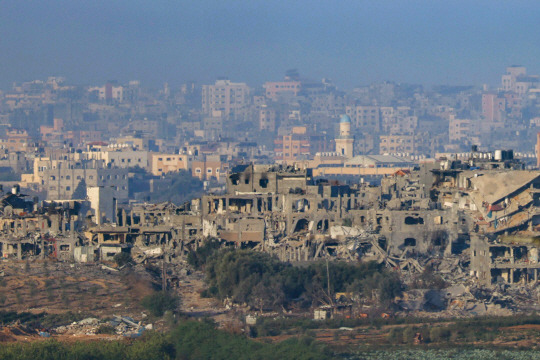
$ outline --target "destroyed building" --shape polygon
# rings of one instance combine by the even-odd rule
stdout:
[[[245,164],[234,167],[227,176],[226,190],[220,194],[209,194],[180,206],[169,203],[153,204],[137,204],[121,208],[107,202],[107,216],[91,216],[81,202],[73,200],[30,207],[10,211],[5,201],[19,199],[13,194],[5,194],[3,202],[1,251],[4,257],[19,257],[53,254],[59,259],[81,261],[113,261],[116,255],[123,252],[130,253],[136,263],[161,258],[173,263],[211,239],[219,241],[222,245],[268,252],[284,261],[299,262],[325,258],[358,261],[376,260],[401,271],[416,273],[445,259],[453,259],[444,268],[444,275],[451,279],[450,266],[459,266],[459,273],[482,286],[505,284],[535,285],[538,279],[540,234],[539,217],[540,172],[527,170],[507,151],[504,158],[495,158],[494,154],[473,152],[468,160],[443,159],[439,162],[427,162],[412,170],[400,170],[391,175],[382,177],[378,185],[366,183],[346,184],[314,177],[311,170],[290,166]],[[100,207],[89,201],[87,207]]]
[[[258,248],[275,253],[284,260],[308,260],[325,256],[332,256],[342,251],[348,237],[363,237],[365,241],[370,241],[392,256],[408,252],[429,253],[435,251],[451,251],[452,244],[457,241],[460,234],[467,233],[467,221],[462,221],[461,212],[442,208],[430,199],[426,190],[432,185],[420,173],[401,172],[383,180],[381,186],[362,184],[351,186],[313,178],[309,169],[302,170],[291,167],[283,167],[256,165],[245,165],[236,169],[229,177],[226,194],[204,196],[201,201],[204,234],[222,239],[241,247]],[[354,253],[359,245],[346,244]],[[352,228],[361,230],[349,235]]]
[[[26,200],[26,196],[20,193],[17,185],[11,192],[3,195],[0,199],[0,252],[3,258],[15,257],[20,260],[28,256],[39,256],[43,258],[50,255],[60,260],[72,261],[75,247],[83,242],[76,230],[83,226],[84,219],[80,214],[86,211],[84,205],[77,201],[51,202],[45,202],[40,206],[33,201]]]

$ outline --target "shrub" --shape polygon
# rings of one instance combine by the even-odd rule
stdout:
[[[214,296],[221,299],[230,298],[236,302],[245,303],[262,311],[270,308],[277,310],[295,301],[295,305],[307,307],[321,303],[328,300],[327,279],[327,268],[326,263],[322,262],[313,263],[306,267],[296,267],[280,261],[275,257],[268,254],[247,250],[231,250],[227,249],[220,251],[205,263],[206,278],[209,288],[204,294]],[[387,270],[379,264],[373,262],[353,264],[333,260],[328,267],[331,280],[331,287],[330,292],[361,292],[370,297],[372,293],[376,293],[387,306],[395,297],[401,293],[402,284],[396,274]],[[302,299],[300,303],[295,299]]]
[[[396,343],[401,343],[404,337],[402,329],[397,327],[393,327],[389,332],[387,336],[387,340],[391,343],[398,344]]]
[[[403,342],[406,343],[410,344],[411,343],[414,341],[415,332],[413,328],[411,327],[406,327],[403,332]]]
[[[433,342],[440,342],[441,340],[441,328],[439,327],[432,327],[429,333],[430,340]]]
[[[113,259],[119,267],[121,267],[125,265],[130,263],[132,260],[131,256],[129,253],[123,252],[119,252],[121,253],[116,254]]]
[[[210,239],[201,246],[195,250],[191,250],[188,255],[187,258],[188,263],[197,269],[202,268],[212,256],[216,254],[219,249],[221,245],[220,240]]]
[[[96,334],[115,334],[115,328],[107,324],[103,324],[99,326],[100,327],[96,330]]]
[[[177,311],[180,304],[180,298],[176,295],[170,292],[165,291],[161,291],[147,296],[142,299],[141,305],[149,311],[153,315],[159,317],[163,316],[164,312],[169,310],[174,312]]]

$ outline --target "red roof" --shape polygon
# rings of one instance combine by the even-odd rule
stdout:
[[[488,207],[488,211],[500,211],[504,209],[502,205],[498,204],[493,204]]]
[[[410,174],[410,170],[408,169],[399,169],[401,170],[397,170],[394,174],[394,176],[404,176]]]

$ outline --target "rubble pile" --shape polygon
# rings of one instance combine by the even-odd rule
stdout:
[[[141,336],[145,330],[152,330],[154,325],[150,324],[145,325],[141,322],[136,322],[133,318],[125,316],[115,316],[112,320],[107,321],[94,318],[88,318],[66,325],[58,326],[48,329],[22,325],[18,322],[0,327],[0,342],[5,341],[12,341],[18,337],[31,337],[35,336],[48,337],[52,335],[76,336],[91,336],[100,335],[121,336],[133,338]]]
[[[190,275],[185,262],[190,253],[213,240],[224,246],[266,252],[293,264],[318,260],[376,261],[399,272],[407,290],[399,303],[403,313],[427,312],[458,316],[505,314],[522,310],[538,310],[538,285],[540,234],[540,172],[524,170],[523,165],[508,152],[508,158],[495,158],[475,149],[467,160],[446,158],[434,163],[423,163],[416,169],[386,174],[376,186],[366,182],[347,184],[316,178],[311,168],[244,164],[233,167],[227,178],[227,190],[221,194],[208,194],[179,206],[166,202],[158,204],[140,203],[117,209],[111,219],[88,216],[85,201],[71,200],[60,203],[33,204],[17,191],[0,196],[0,252],[5,259],[32,260],[50,258],[65,262],[99,263],[101,271],[95,277],[122,274],[128,265],[138,273],[150,274],[152,281],[168,289],[178,287],[181,278]],[[439,284],[422,284],[417,281],[419,275],[430,271],[440,278]],[[137,331],[142,327],[123,320],[114,325],[122,333]],[[72,331],[92,333],[99,324],[72,324]]]
[[[115,334],[130,337],[137,337],[141,335],[144,330],[149,330],[153,328],[152,324],[143,325],[142,322],[135,322],[131,317],[123,316],[114,316],[114,319],[107,321],[101,321],[95,318],[87,318],[80,321],[71,323],[72,324],[57,327],[52,329],[52,333],[77,336],[84,335],[95,335],[99,333],[101,327],[106,326],[114,329]]]

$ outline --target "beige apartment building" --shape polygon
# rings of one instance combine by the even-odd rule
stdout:
[[[380,127],[380,108],[377,106],[346,106],[346,113],[351,119],[356,128],[367,128],[371,129],[375,131],[379,131]]]
[[[457,142],[461,143],[477,134],[475,123],[472,119],[459,119],[454,116],[456,115],[451,115],[449,121],[449,142]]]
[[[406,153],[411,154],[415,153],[416,148],[415,143],[415,139],[414,135],[383,135],[379,136],[380,142],[379,146],[381,154],[390,153]]]
[[[125,146],[126,147],[112,148],[106,147],[99,151],[90,151],[86,152],[88,160],[103,160],[106,166],[110,164],[111,167],[128,168],[137,166],[144,169],[148,169],[149,163],[149,155],[148,151],[133,150],[132,148]]]
[[[228,170],[228,163],[221,160],[219,156],[207,156],[205,160],[201,160],[193,161],[192,166],[192,176],[200,179],[201,180],[209,180],[213,178],[219,181],[224,181]]]
[[[290,81],[272,82],[267,82],[262,86],[265,90],[265,94],[267,98],[272,100],[277,101],[280,96],[297,96],[301,89],[301,82],[297,81],[289,80]]]
[[[87,187],[93,187],[97,186],[110,187],[114,196],[118,200],[127,200],[129,192],[128,179],[128,168],[107,168],[102,160],[84,160],[78,159],[56,160],[52,160],[48,157],[40,158],[34,160],[34,172],[31,174],[22,174],[21,181],[23,186],[46,191],[48,200],[65,200],[85,198]]]
[[[234,115],[248,107],[250,100],[250,89],[246,83],[234,83],[228,80],[217,80],[214,85],[202,85],[202,107],[204,114],[211,115],[216,111],[221,111],[224,117],[228,117]]]
[[[28,134],[26,130],[10,129],[6,129],[6,139],[0,139],[0,147],[6,149],[7,149],[11,152],[26,152],[29,148],[32,142],[31,138]]]
[[[150,165],[151,173],[156,176],[161,176],[165,174],[173,172],[177,172],[183,170],[189,171],[190,169],[193,158],[192,156],[185,154],[152,154],[150,157]]]
[[[259,111],[259,130],[262,131],[275,132],[276,128],[276,121],[277,117],[275,109],[271,108],[266,105],[262,105]]]

